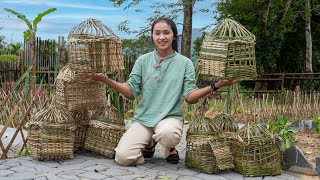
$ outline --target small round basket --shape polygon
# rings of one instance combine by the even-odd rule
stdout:
[[[115,152],[114,150],[118,144],[119,141],[125,131],[125,124],[123,119],[121,115],[118,110],[111,106],[106,106],[103,110],[92,115],[92,117],[89,123],[89,127],[87,133],[85,141],[85,149],[105,156],[111,159],[115,157]]]
[[[68,36],[69,40],[69,61],[72,66],[77,72],[84,73],[102,73],[111,74],[120,69],[124,69],[123,61],[122,48],[122,43],[119,37],[117,37],[111,29],[110,29],[99,20],[90,18],[81,23],[72,29]]]
[[[246,176],[269,176],[278,175],[282,173],[281,163],[282,157],[278,143],[270,132],[265,127],[254,124],[248,124],[239,130],[239,137],[244,141],[234,141],[234,157],[235,167],[237,171]]]
[[[74,135],[74,131],[76,128],[74,120],[68,111],[64,110],[52,104],[50,106],[40,111],[33,115],[31,119],[26,125],[28,132],[28,144],[30,148],[31,156],[39,160],[47,160],[66,159],[73,158]]]

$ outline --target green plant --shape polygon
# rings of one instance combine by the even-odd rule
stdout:
[[[318,117],[314,119],[315,127],[316,132],[319,133],[320,133],[320,119]]]
[[[282,141],[281,146],[281,150],[283,151],[289,148],[294,145],[297,141],[295,139],[295,133],[293,127],[288,123],[288,119],[286,117],[282,116],[278,116],[278,118],[277,122],[269,122],[269,128],[272,134],[278,135],[278,136]]]
[[[0,62],[16,62],[20,60],[20,57],[15,55],[0,55]]]

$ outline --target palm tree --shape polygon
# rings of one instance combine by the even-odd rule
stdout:
[[[22,46],[22,43],[21,42],[17,42],[16,44],[11,43],[9,44],[11,48],[10,50],[11,54],[18,55]]]
[[[37,24],[43,19],[41,18],[48,14],[57,10],[56,8],[51,8],[39,14],[38,15],[33,21],[33,23],[30,22],[26,17],[26,16],[11,9],[5,8],[3,9],[15,15],[20,19],[24,21],[28,27],[29,28],[25,31],[24,32],[24,41],[30,41],[31,45],[31,50],[32,66],[32,74],[35,80],[36,72],[36,66],[35,51],[35,47],[34,49],[35,44],[35,40],[37,29]]]

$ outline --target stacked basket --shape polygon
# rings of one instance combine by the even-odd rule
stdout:
[[[106,95],[106,86],[102,83],[83,78],[80,74],[87,73],[97,73],[110,74],[114,73],[118,70],[124,69],[123,65],[122,50],[122,45],[120,40],[112,31],[99,21],[94,19],[88,19],[72,29],[69,35],[69,63],[61,69],[55,83],[56,89],[55,103],[48,108],[38,112],[28,126],[30,130],[28,139],[31,150],[31,156],[41,160],[72,158],[74,152],[84,149],[85,144],[85,140],[89,135],[89,142],[93,133],[98,132],[102,133],[94,137],[103,141],[92,146],[102,147],[110,149],[103,151],[96,151],[111,158],[114,157],[114,149],[118,142],[124,130],[124,125],[116,124],[103,124],[95,122],[104,118],[100,116],[91,121],[91,112],[97,112],[101,109],[105,108],[104,115],[108,110],[105,109],[107,100]],[[109,120],[123,122],[123,120],[115,108],[109,111],[113,113],[113,117],[103,116]],[[89,150],[97,148],[90,146]],[[109,133],[104,133],[107,128]]]
[[[211,80],[212,78],[219,79],[230,79],[234,78],[249,79],[255,79],[256,75],[256,71],[255,48],[254,49],[255,41],[255,36],[239,23],[231,19],[227,18],[220,23],[209,35],[205,37],[201,47],[199,63],[199,78],[206,80]]]

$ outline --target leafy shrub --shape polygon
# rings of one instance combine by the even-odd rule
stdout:
[[[293,128],[288,121],[286,117],[282,116],[278,116],[278,118],[277,122],[269,122],[269,128],[272,134],[278,135],[278,136],[282,141],[281,146],[281,150],[283,151],[289,148],[294,145],[297,141],[295,139],[295,133]]]
[[[15,55],[0,55],[0,62],[16,62],[20,60],[20,57]]]

